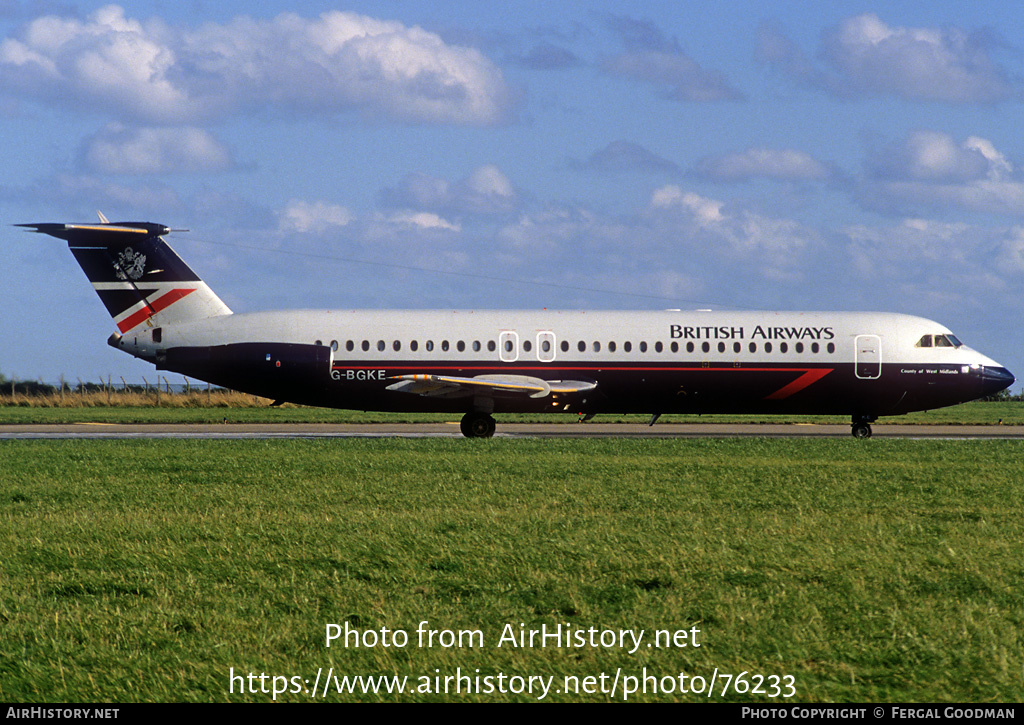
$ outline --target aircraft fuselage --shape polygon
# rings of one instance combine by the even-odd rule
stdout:
[[[890,313],[808,312],[624,312],[352,310],[275,312],[229,315],[162,328],[154,344],[151,329],[123,336],[116,345],[165,369],[270,398],[326,407],[390,411],[503,412],[843,414],[865,419],[957,404],[1001,390],[1014,379],[1001,365],[965,346],[920,347],[921,339],[950,335],[946,327],[922,318]],[[580,380],[597,383],[590,391],[532,396],[516,392],[479,394],[463,388],[431,396],[387,389],[398,378],[419,375],[459,377],[512,376],[543,380]]]

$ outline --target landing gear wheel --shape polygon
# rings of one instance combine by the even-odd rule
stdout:
[[[496,422],[490,414],[475,412],[471,412],[464,415],[460,423],[460,429],[464,436],[470,438],[489,438],[494,435],[496,428]]]
[[[854,438],[861,439],[871,438],[872,430],[870,424],[865,422],[857,422],[852,424],[852,429],[851,431]]]

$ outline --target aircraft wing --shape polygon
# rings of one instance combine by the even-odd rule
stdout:
[[[445,397],[452,398],[484,394],[510,396],[525,395],[532,398],[542,398],[553,394],[562,395],[586,392],[596,388],[597,383],[586,381],[560,380],[546,380],[529,376],[507,375],[483,375],[472,377],[466,377],[424,374],[411,374],[389,377],[397,382],[387,386],[387,390],[416,394],[428,397]]]

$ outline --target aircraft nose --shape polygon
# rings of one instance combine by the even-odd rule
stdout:
[[[1015,378],[1013,374],[1005,368],[1000,366],[987,366],[982,366],[981,373],[981,377],[983,396],[988,396],[999,392],[1007,388],[1015,382]]]

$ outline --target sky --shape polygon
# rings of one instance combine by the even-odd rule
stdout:
[[[508,3],[401,0],[343,3],[150,0],[123,4],[0,1],[0,375],[41,380],[154,379],[154,369],[104,344],[115,328],[63,242],[11,226],[30,222],[93,222],[98,210],[115,221],[150,221],[189,231],[170,235],[171,245],[235,312],[304,308],[885,310],[920,315],[947,325],[966,343],[1024,375],[1024,140],[1024,5],[1004,2],[627,2],[620,0]]]

